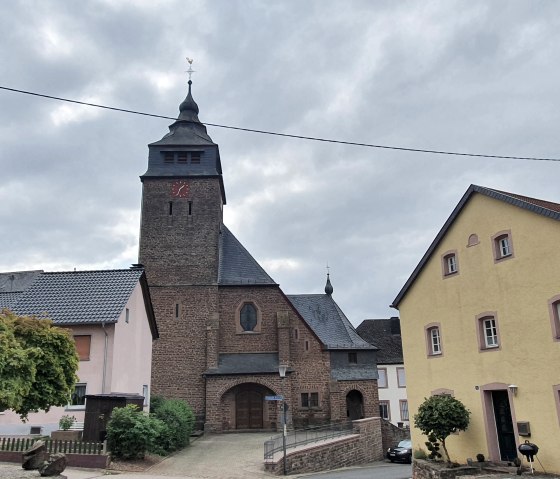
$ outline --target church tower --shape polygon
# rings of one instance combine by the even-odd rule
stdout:
[[[205,393],[203,374],[207,368],[206,355],[206,328],[218,315],[219,238],[225,194],[218,145],[214,143],[198,118],[199,109],[191,94],[191,83],[189,79],[188,95],[180,105],[179,117],[169,128],[169,132],[160,140],[149,145],[148,170],[141,177],[143,187],[139,255],[139,261],[145,268],[161,339],[155,343],[153,353],[152,394],[185,399],[191,405],[199,419],[204,415]]]

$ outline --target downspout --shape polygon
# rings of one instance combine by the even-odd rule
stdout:
[[[106,370],[107,365],[108,343],[108,334],[105,328],[105,322],[101,323],[103,331],[105,335],[104,348],[103,372],[102,377],[102,394],[106,393],[105,392]]]

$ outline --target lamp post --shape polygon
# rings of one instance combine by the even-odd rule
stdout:
[[[287,366],[280,364],[279,367],[279,372],[281,379],[282,387],[282,415],[283,437],[283,474],[285,475],[287,474],[286,463],[286,444],[287,428],[286,421],[287,405],[285,399],[285,391],[284,380],[286,376]]]

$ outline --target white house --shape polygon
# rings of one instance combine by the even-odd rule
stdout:
[[[149,407],[152,348],[152,341],[158,338],[158,333],[144,271],[141,267],[117,270],[58,272],[29,271],[0,274],[0,308],[7,308],[20,315],[33,315],[39,318],[51,318],[56,326],[71,329],[80,359],[77,384],[68,405],[64,407],[53,407],[47,412],[32,413],[24,424],[13,411],[0,411],[0,435],[40,434],[47,435],[58,428],[59,419],[64,415],[73,415],[78,422],[84,422],[86,395],[116,393],[137,394],[145,397],[144,406]]]

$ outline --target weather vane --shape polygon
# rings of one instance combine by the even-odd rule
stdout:
[[[192,69],[192,64],[194,60],[188,57],[186,57],[186,61],[187,60],[189,64],[189,68],[186,72],[188,73],[189,77],[189,81],[191,81],[192,72],[193,73],[196,71]]]

